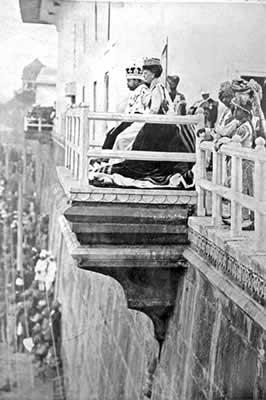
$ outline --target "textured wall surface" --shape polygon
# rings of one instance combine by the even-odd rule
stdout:
[[[266,363],[264,358],[266,341],[265,331],[224,294],[193,266],[191,265],[180,283],[174,314],[170,322],[168,333],[162,352],[159,366],[156,371],[153,388],[152,400],[186,400],[255,399],[266,399]],[[241,291],[238,288],[239,294],[241,300]]]
[[[60,265],[58,294],[62,304],[63,336],[63,344],[62,348],[64,361],[64,374],[66,378],[66,391],[69,400],[105,400],[136,400],[143,399],[149,384],[149,370],[154,367],[158,354],[158,344],[154,337],[153,325],[150,319],[142,313],[128,310],[122,287],[112,279],[95,273],[79,270],[68,255],[67,250],[63,244]]]

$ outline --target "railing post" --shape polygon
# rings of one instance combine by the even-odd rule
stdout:
[[[223,183],[222,180],[222,161],[223,163],[222,155],[218,153],[218,152],[214,150],[212,154],[213,155],[213,159],[212,164],[213,162],[212,183],[215,185],[220,185]],[[215,192],[213,192],[212,195],[212,224],[216,226],[217,225],[221,222],[221,196],[219,195]]]
[[[242,159],[238,156],[232,154],[231,161],[232,162],[231,169],[231,190],[235,193],[241,193],[242,189]],[[241,235],[242,215],[242,208],[240,204],[235,200],[231,200],[231,234],[233,237]],[[232,140],[230,144],[233,148],[239,149],[241,147],[240,138],[238,135],[235,135]]]
[[[266,181],[265,183],[266,175],[266,162],[258,160],[255,161],[254,182],[254,197],[256,202],[266,202]],[[261,251],[266,251],[266,208],[264,213],[255,209],[255,230],[256,250]],[[265,140],[262,138],[257,138],[255,142],[256,144],[255,151],[261,153],[265,153]]]
[[[28,121],[27,117],[24,117],[24,131],[27,132],[28,130]]]
[[[38,118],[38,132],[41,132],[42,129],[41,124],[41,118]]]
[[[64,129],[65,141],[65,167],[68,168],[69,168],[69,142],[68,144],[69,138],[69,119],[68,114],[66,114],[65,119]]]
[[[83,185],[88,185],[88,161],[87,154],[89,147],[89,125],[90,127],[89,121],[87,115],[88,108],[83,108],[82,111],[82,119],[81,117],[82,124],[80,142],[81,154],[80,163],[81,169],[80,174],[80,178]]]
[[[206,152],[200,148],[201,138],[203,136],[202,134],[200,138],[196,137],[196,161],[197,159],[196,166],[196,182],[206,178]],[[197,215],[200,216],[205,216],[206,212],[205,207],[205,191],[200,185],[196,185],[196,189],[198,193]]]

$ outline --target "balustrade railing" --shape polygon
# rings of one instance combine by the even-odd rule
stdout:
[[[50,123],[44,122],[42,118],[34,119],[30,118],[32,117],[24,117],[24,132],[36,131],[40,133],[41,132],[47,131],[51,131],[53,128],[53,123]]]
[[[88,111],[88,107],[77,107],[75,108],[71,108],[66,112],[65,121],[65,165],[71,172],[74,178],[80,180],[84,180],[85,176],[87,157],[88,146],[89,140],[89,129],[87,115]]]
[[[241,146],[240,139],[236,134],[230,143],[223,145],[219,151],[215,151],[213,143],[204,141],[198,146],[197,175],[198,199],[198,215],[202,216],[206,215],[206,194],[211,192],[212,202],[212,221],[213,225],[219,225],[222,218],[222,203],[224,198],[231,203],[231,214],[230,229],[232,237],[238,237],[242,235],[242,215],[243,207],[254,212],[254,224],[256,247],[256,251],[265,251],[266,235],[266,163],[265,140],[262,138],[256,138],[256,145],[255,149],[248,149]],[[252,175],[254,194],[243,194],[243,165],[246,161],[252,163],[253,171]],[[210,152],[212,155],[212,176],[211,180],[207,179],[207,170]],[[228,176],[232,182],[228,185]]]
[[[140,122],[156,124],[163,124],[167,125],[171,124],[182,125],[196,125],[196,130],[202,127],[204,122],[202,114],[194,116],[190,115],[185,116],[167,115],[139,114],[104,113],[89,112],[87,117],[91,120],[130,122]],[[88,159],[97,158],[110,159],[112,158],[124,160],[158,161],[179,162],[192,162],[196,163],[196,153],[159,152],[141,151],[119,151],[95,149],[92,149],[87,152]]]
[[[187,124],[196,125],[197,130],[203,126],[203,119],[201,115],[195,116],[149,115],[151,114],[132,114],[89,112],[87,107],[77,107],[68,109],[66,114],[65,133],[65,166],[70,169],[74,178],[81,181],[83,185],[88,185],[88,163],[90,158],[109,158],[150,161],[169,161],[178,162],[182,161],[191,162],[196,162],[196,154],[186,153],[173,153],[130,151],[123,151],[101,150],[97,141],[91,136],[90,121],[98,121],[139,122],[165,124]]]

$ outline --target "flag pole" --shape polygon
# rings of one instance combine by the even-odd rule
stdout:
[[[167,83],[168,67],[168,36],[166,36],[166,61],[165,76],[165,87]]]

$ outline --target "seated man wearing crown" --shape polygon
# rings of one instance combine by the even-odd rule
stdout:
[[[143,100],[148,90],[147,86],[143,80],[143,72],[141,67],[138,67],[134,64],[133,66],[126,68],[127,85],[130,92],[127,105],[125,112],[131,114],[138,113],[136,114],[141,114],[145,112],[144,100]],[[108,132],[102,148],[105,149],[129,150],[138,132],[141,128],[138,123],[123,122],[115,128]]]
[[[91,176],[90,180],[92,184],[101,185],[112,185],[140,187],[156,187],[164,185],[173,187],[186,188],[193,186],[193,174],[191,174],[192,164],[187,162],[177,162],[139,161],[126,160],[113,165],[110,164],[100,168]],[[132,145],[132,150],[142,151],[163,152],[195,152],[195,134],[190,125],[184,125],[144,123],[137,135]],[[166,114],[173,111],[173,107],[171,99],[165,87],[160,81],[160,77],[162,73],[162,67],[159,58],[147,58],[144,60],[143,71],[144,81],[149,88],[143,99],[145,112],[152,114]]]

